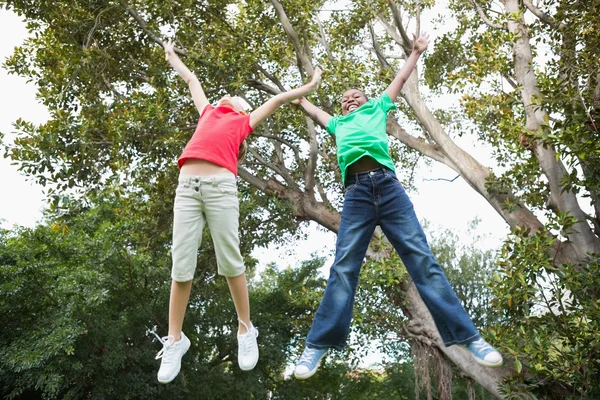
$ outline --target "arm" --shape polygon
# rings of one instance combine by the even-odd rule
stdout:
[[[195,105],[200,115],[207,104],[210,104],[197,77],[186,67],[174,50],[174,44],[171,42],[163,42],[163,47],[165,51],[165,57],[172,67],[184,80],[188,85]]]
[[[308,115],[314,120],[318,122],[321,126],[326,127],[329,121],[332,116],[328,113],[322,110],[303,97],[295,101],[300,105],[301,105]]]
[[[279,93],[271,98],[255,110],[250,115],[250,124],[253,128],[259,124],[263,120],[274,112],[280,106],[288,102],[307,95],[317,89],[321,76],[322,71],[318,68],[315,69],[311,82],[302,86],[289,91]]]
[[[416,64],[421,54],[427,49],[429,42],[429,35],[425,33],[417,39],[413,33],[413,49],[410,55],[406,61],[403,67],[385,91],[389,96],[392,101],[395,101],[399,94],[404,84],[416,66]]]

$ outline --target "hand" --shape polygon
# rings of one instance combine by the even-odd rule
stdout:
[[[165,60],[169,60],[169,59],[171,56],[176,55],[175,51],[175,47],[173,41],[171,40],[167,41],[163,41],[163,47],[165,51]]]
[[[318,67],[317,66],[314,70],[313,76],[311,82],[309,84],[315,88],[312,90],[316,90],[318,87],[320,83],[322,72],[322,70]]]
[[[415,51],[421,54],[426,50],[429,44],[429,34],[425,32],[418,39],[413,32],[413,35],[412,33],[413,39],[413,51]]]
[[[297,105],[301,105],[302,101],[307,100],[303,97],[296,99],[291,101],[291,104]]]

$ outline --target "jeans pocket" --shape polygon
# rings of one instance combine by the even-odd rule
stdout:
[[[404,187],[403,186],[397,177],[393,172],[386,170],[384,173],[386,178],[391,180],[394,187],[395,188],[399,188],[403,191],[404,191]]]
[[[344,193],[347,194],[351,193],[357,186],[358,184],[358,182],[354,183],[353,183],[345,187],[345,189]]]
[[[189,187],[189,184],[187,183],[179,183],[177,187],[176,188],[176,194],[180,194],[184,193]]]
[[[388,178],[396,180],[398,180],[398,179],[394,172],[386,168],[385,170],[384,168],[384,175]]]
[[[225,182],[220,182],[218,185],[219,190],[224,194],[229,195],[237,195],[237,186],[234,182],[230,182],[224,181]]]

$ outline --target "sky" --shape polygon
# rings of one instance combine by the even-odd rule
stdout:
[[[453,179],[457,173],[442,165],[437,163],[431,168],[420,168],[416,180],[419,193],[409,193],[420,219],[426,219],[432,223],[435,229],[452,229],[467,240],[467,228],[472,220],[478,217],[481,221],[475,233],[488,235],[487,242],[481,244],[486,248],[498,245],[508,231],[507,225],[485,200],[480,196],[461,178],[451,182],[438,179]],[[40,220],[44,204],[43,189],[21,174],[10,159],[0,158],[0,227],[8,229],[16,225],[32,227]],[[50,118],[47,109],[36,100],[36,88],[35,84],[15,75],[8,75],[4,68],[0,68],[0,132],[4,133],[3,147],[11,144],[16,136],[12,125],[19,117],[38,125]],[[272,246],[265,249],[256,249],[252,255],[258,258],[261,265],[282,260],[292,266],[298,262],[310,258],[311,253],[324,256],[331,262],[335,245],[335,235],[311,225],[308,229],[309,238],[302,242],[280,247]],[[0,56],[1,64],[27,37],[25,25],[17,15],[6,10],[0,9]],[[478,144],[471,142],[465,134],[458,144],[485,164],[490,160],[488,152]],[[435,32],[432,32],[432,44],[435,39]]]
[[[24,78],[13,75],[8,75],[6,69],[0,67],[0,131],[5,135],[0,153],[0,202],[0,212],[1,226],[8,229],[14,224],[32,227],[40,217],[44,198],[41,188],[28,180],[18,172],[17,167],[11,164],[11,159],[3,158],[4,146],[9,145],[14,141],[15,135],[13,131],[12,123],[19,118],[38,124],[47,120],[49,116],[46,108],[35,99],[36,88],[33,83],[27,83]],[[3,64],[7,57],[12,54],[14,47],[20,45],[27,37],[26,25],[13,13],[0,8],[0,32],[2,39],[0,43],[0,63]]]

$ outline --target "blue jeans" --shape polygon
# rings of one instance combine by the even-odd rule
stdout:
[[[306,341],[307,346],[313,348],[333,348],[342,351],[347,339],[353,310],[356,288],[362,263],[376,226],[380,225],[385,235],[398,253],[412,278],[421,297],[431,313],[445,346],[469,343],[479,338],[479,333],[451,287],[443,271],[435,259],[414,210],[412,203],[394,173],[385,167],[374,170],[348,176],[346,182],[346,190],[340,225],[337,238],[335,260],[332,266],[324,295],[315,317]]]

